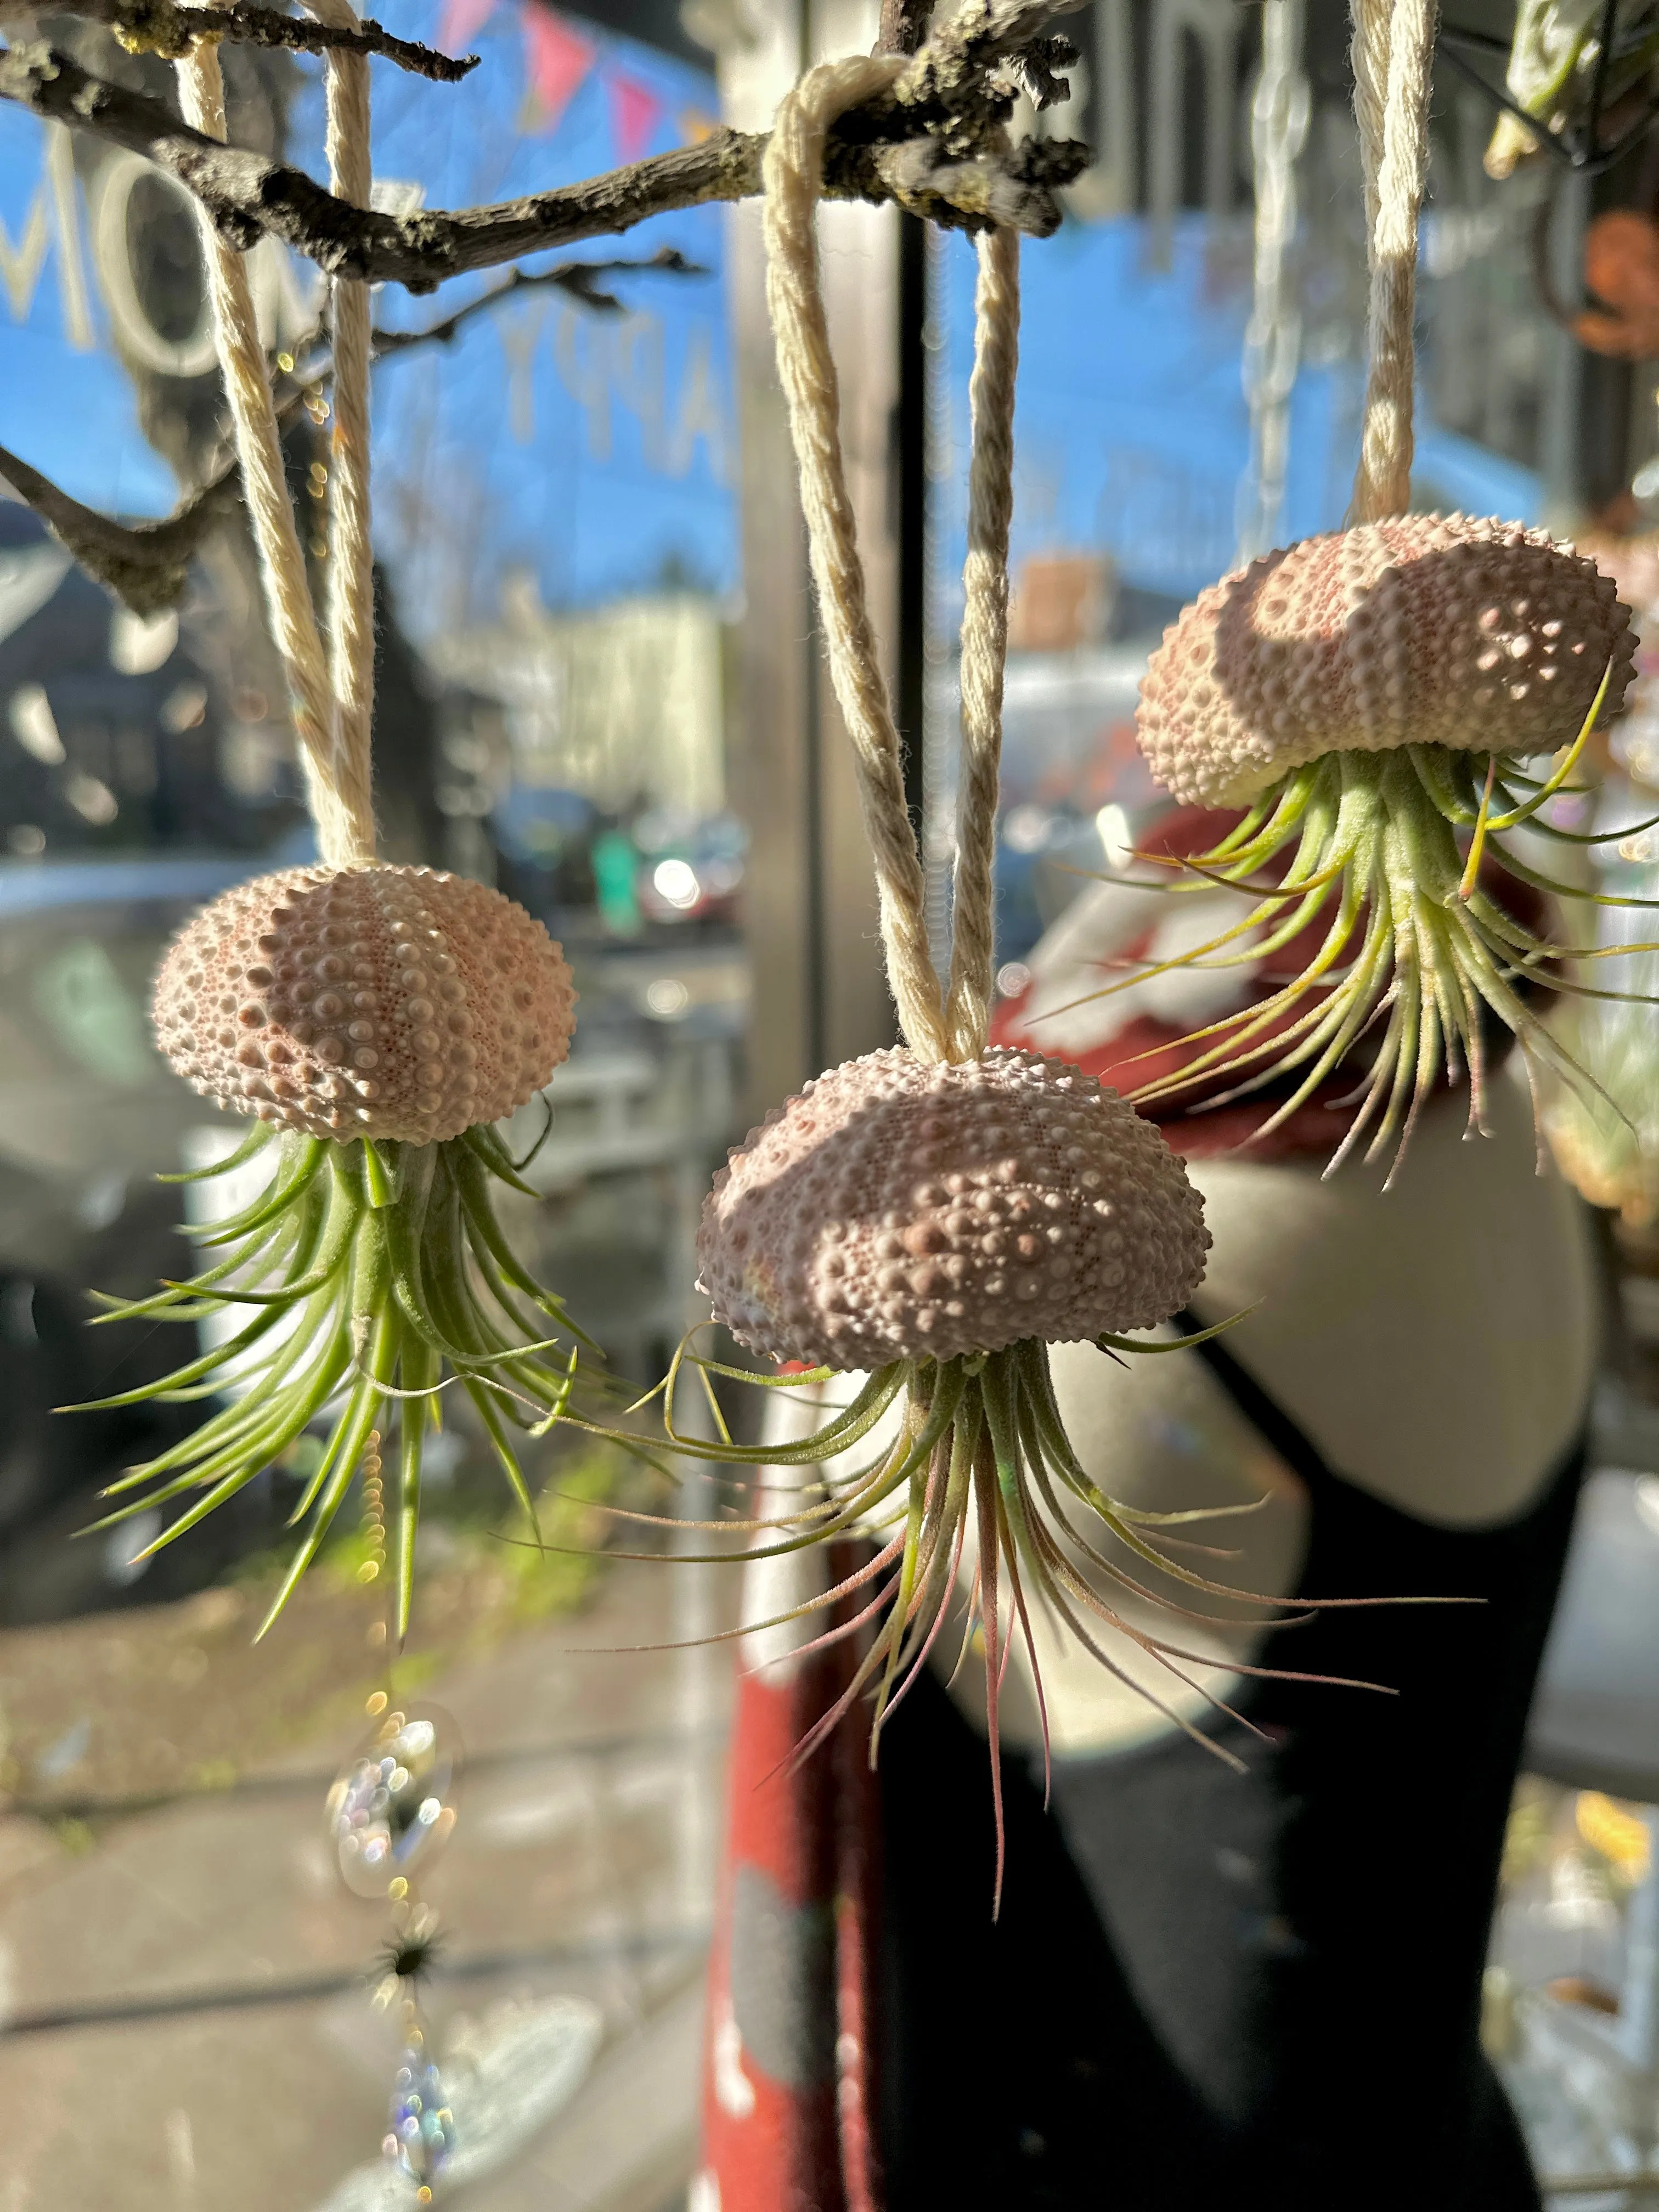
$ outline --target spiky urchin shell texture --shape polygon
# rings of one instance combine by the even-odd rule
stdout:
[[[162,1050],[175,1071],[198,1091],[251,1115],[315,1136],[436,1143],[526,1103],[568,1054],[575,999],[561,949],[523,908],[481,883],[430,869],[388,866],[336,870],[313,865],[238,885],[193,918],[169,947],[156,981],[152,1015]]]
[[[1567,546],[1515,523],[1418,514],[1318,537],[1263,556],[1203,592],[1166,632],[1142,682],[1137,735],[1158,781],[1188,804],[1245,805],[1289,770],[1334,750],[1382,751],[1415,743],[1525,756],[1553,751],[1575,738],[1611,663],[1604,720],[1620,710],[1633,668],[1635,636],[1614,582]]]
[[[1181,1308],[1202,1278],[1209,1243],[1200,1199],[1156,1127],[1092,1078],[1059,1060],[1000,1047],[965,1065],[927,1064],[900,1048],[853,1060],[811,1082],[732,1152],[705,1204],[699,1234],[700,1286],[737,1339],[761,1353],[845,1370],[999,1350],[1022,1340],[1075,1340],[1154,1325]]]

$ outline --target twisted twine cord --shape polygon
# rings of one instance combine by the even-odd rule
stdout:
[[[1242,566],[1275,546],[1285,504],[1289,456],[1290,404],[1298,370],[1303,333],[1295,257],[1298,223],[1297,164],[1308,138],[1312,95],[1302,59],[1305,30],[1304,0],[1268,0],[1261,10],[1261,63],[1251,109],[1251,149],[1255,199],[1251,312],[1245,332],[1241,379],[1250,420],[1250,459],[1237,497],[1234,566]]]
[[[323,860],[332,866],[362,865],[374,859],[374,830],[366,777],[350,776],[342,758],[338,711],[309,592],[305,561],[286,484],[279,429],[245,258],[222,238],[204,211],[200,219],[213,324],[274,641],[284,668],[310,808]],[[222,78],[216,46],[205,40],[177,64],[184,119],[204,135],[223,141],[227,135]]]
[[[943,998],[929,953],[924,908],[924,877],[906,805],[900,744],[877,653],[839,439],[839,389],[822,301],[814,222],[828,127],[842,112],[888,85],[908,64],[901,57],[856,58],[822,65],[809,72],[778,109],[763,165],[767,296],[798,467],[811,558],[833,686],[854,749],[864,823],[872,848],[890,984],[906,1043],[929,1061],[947,1058]]]
[[[1012,505],[1013,423],[1019,325],[1019,237],[1013,230],[999,229],[978,237],[975,360],[969,390],[972,432],[969,486],[968,541],[960,656],[961,752],[952,917],[951,972],[946,1012],[950,1058],[960,1062],[978,1057],[987,1044],[994,974],[994,863],[1009,592],[1008,556]]]
[[[1413,330],[1419,216],[1425,179],[1429,143],[1428,112],[1437,0],[1352,0],[1352,61],[1365,205],[1370,281],[1367,325],[1369,370],[1351,519],[1363,524],[1408,511],[1413,453]]]
[[[331,286],[333,376],[333,410],[329,499],[332,532],[327,608],[331,675],[338,706],[342,773],[367,813],[370,807],[374,644],[374,609],[370,492],[370,410],[371,294],[367,284],[337,276]],[[331,191],[355,206],[368,207],[372,181],[369,62],[367,55],[333,50],[325,59],[326,149]],[[305,0],[310,12],[324,24],[356,29],[359,18],[349,0]]]
[[[1006,649],[1007,531],[1012,500],[1012,410],[1018,323],[1018,243],[999,233],[981,245],[975,379],[975,439],[963,636],[964,788],[959,817],[958,902],[949,1014],[928,946],[924,875],[906,805],[901,747],[878,656],[839,439],[839,389],[823,305],[814,222],[828,129],[840,114],[888,85],[910,64],[902,56],[826,63],[809,72],[779,107],[763,164],[768,301],[797,462],[812,568],[833,687],[854,747],[863,819],[872,850],[890,984],[906,1044],[924,1060],[969,1060],[983,1049],[991,1000],[991,915],[1003,654]]]

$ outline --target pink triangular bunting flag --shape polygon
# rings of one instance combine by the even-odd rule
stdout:
[[[539,134],[556,130],[570,101],[592,68],[596,57],[595,46],[538,0],[529,0],[524,12],[528,72],[538,112],[531,128]]]
[[[663,112],[664,102],[643,83],[619,70],[610,76],[608,85],[614,138],[619,163],[627,166],[643,156]]]
[[[466,49],[493,14],[496,0],[445,0],[436,40],[441,51],[457,55]]]

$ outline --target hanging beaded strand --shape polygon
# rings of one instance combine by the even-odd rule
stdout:
[[[359,1528],[368,1550],[356,1578],[385,1603],[365,1632],[368,1649],[380,1657],[380,1680],[365,1703],[373,1733],[329,1790],[325,1816],[343,1882],[354,1895],[386,1903],[390,1928],[378,1956],[379,1974],[373,2000],[382,2010],[398,2006],[403,2045],[388,2101],[388,2126],[380,2148],[386,2162],[415,2185],[416,2203],[429,2203],[456,2146],[456,2130],[447,2090],[431,2052],[419,1991],[441,1941],[437,1914],[416,1895],[416,1881],[453,1827],[454,1747],[444,1742],[448,1720],[429,1708],[415,1712],[397,1704],[392,1677],[397,1651],[395,1578],[388,1572],[385,1486],[380,1433],[374,1430],[366,1441],[360,1473],[363,1508]],[[425,1419],[425,1408],[405,1404],[404,1419]]]

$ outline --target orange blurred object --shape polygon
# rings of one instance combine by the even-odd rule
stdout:
[[[1009,647],[1015,652],[1065,652],[1102,642],[1109,627],[1115,582],[1109,560],[1104,555],[1088,553],[1052,553],[1030,556],[1021,564],[1009,611]]]
[[[1571,318],[1572,332],[1587,348],[1606,355],[1634,359],[1659,356],[1659,222],[1632,208],[1599,215],[1586,231],[1584,269],[1587,289],[1600,304]]]

